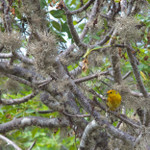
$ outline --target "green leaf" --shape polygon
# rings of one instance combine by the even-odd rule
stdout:
[[[92,38],[98,40],[100,40],[100,37],[95,35],[92,35]]]
[[[32,109],[27,109],[29,110],[25,110],[27,111],[25,112],[29,114],[34,112],[36,111]]]
[[[40,128],[34,128],[32,131],[32,138],[34,138],[39,129]]]
[[[79,23],[77,21],[73,21],[73,25],[75,25]]]
[[[44,8],[47,4],[45,0],[40,0],[40,4],[41,8]]]
[[[118,123],[118,121],[114,121],[116,122],[113,122],[113,126],[115,126],[116,127]]]
[[[0,112],[3,116],[4,114],[4,113],[2,109],[0,109]]]
[[[108,23],[106,19],[104,19],[104,26],[107,30],[108,26]]]
[[[74,4],[75,5],[76,4],[76,0],[72,0],[70,6]]]
[[[85,25],[85,23],[81,23],[78,27],[78,29],[79,27],[82,31]]]
[[[61,27],[59,23],[55,21],[50,22],[52,23],[53,27],[59,31],[61,30]]]
[[[62,32],[67,32],[69,38],[72,38],[70,31],[66,22],[63,24],[62,25]]]
[[[149,2],[150,4],[150,0],[146,0]]]
[[[53,17],[58,18],[62,18],[63,14],[64,16],[64,11],[62,10],[51,10],[50,13]]]

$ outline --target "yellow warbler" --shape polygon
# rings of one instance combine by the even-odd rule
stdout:
[[[111,111],[115,111],[120,105],[121,103],[121,96],[117,91],[113,90],[110,90],[106,93],[108,94],[107,103],[108,106]]]

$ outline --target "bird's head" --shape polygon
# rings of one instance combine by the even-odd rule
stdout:
[[[110,95],[118,93],[116,91],[112,89],[112,90],[107,91],[107,95]]]

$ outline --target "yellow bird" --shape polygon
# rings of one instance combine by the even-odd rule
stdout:
[[[117,91],[113,90],[109,90],[107,93],[108,96],[107,101],[107,105],[111,111],[114,111],[120,106],[121,102],[121,96]]]

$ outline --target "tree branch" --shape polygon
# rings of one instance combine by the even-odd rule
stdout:
[[[89,142],[89,136],[90,138],[91,139],[93,138],[91,137],[92,135],[91,136],[92,132],[99,131],[97,130],[103,127],[99,126],[95,120],[93,120],[93,121],[89,123],[86,127],[84,131],[81,139],[80,144],[79,150],[82,150],[91,149],[91,146],[93,146],[93,144],[91,144],[91,140]]]
[[[58,118],[54,118],[48,119],[50,118],[37,117],[31,116],[33,117],[25,117],[14,119],[13,120],[6,123],[0,124],[0,133],[3,133],[8,132],[12,130],[23,128],[30,126],[37,126],[43,128],[56,128],[65,127],[69,126],[69,125],[68,121],[63,119],[63,120]]]
[[[74,115],[66,113],[67,112],[63,112],[64,115],[72,117],[76,117],[81,118],[88,117],[92,116],[89,114],[80,114],[82,115],[76,114]]]
[[[32,149],[35,145],[36,143],[36,139],[32,144],[28,149],[28,150],[32,150]]]
[[[91,13],[87,23],[86,24],[80,36],[80,39],[83,40],[83,39],[87,33],[89,29],[89,25],[92,21],[93,23],[93,21],[95,17],[97,12],[97,8],[98,6],[99,0],[95,0]]]
[[[30,82],[24,79],[17,76],[5,73],[1,73],[4,75],[9,78],[19,82],[20,83],[22,83],[31,87],[35,88],[34,85]]]
[[[11,32],[12,30],[11,23],[11,19],[9,11],[10,13],[9,8],[9,7],[6,2],[5,0],[1,0],[2,2],[3,9],[4,15],[4,25],[7,32]]]
[[[124,80],[130,76],[132,72],[130,71],[126,73],[122,78]]]
[[[143,97],[143,94],[138,92],[132,91],[130,91],[131,94],[136,97]],[[150,93],[147,94],[150,96]]]
[[[79,83],[87,81],[92,79],[97,78],[102,75],[109,75],[109,71],[105,71],[105,72],[96,73],[88,76],[77,79],[74,80],[75,83]]]
[[[115,112],[111,111],[106,109],[108,108],[105,107],[99,102],[95,99],[94,98],[94,102],[103,110],[110,113],[121,120],[127,124],[128,124],[133,127],[135,128],[139,128],[140,129],[141,128],[138,124],[131,120],[132,119],[127,118],[127,116],[116,113],[118,112]]]
[[[8,58],[12,58],[13,56],[13,54],[11,53],[0,53],[0,58],[4,59]]]
[[[107,127],[109,133],[113,135],[111,136],[113,136],[122,140],[126,142],[130,145],[133,146],[133,142],[135,141],[135,138],[132,136],[116,128],[112,125],[106,120],[104,120],[102,119],[100,114],[97,111],[93,110],[91,104],[90,106],[90,101],[92,100],[87,99],[80,91],[73,82],[72,80],[71,83],[73,93],[77,96],[79,102],[84,109],[92,115],[100,126],[104,126],[102,125],[106,126],[106,129]]]
[[[130,0],[128,6],[127,15],[128,17],[131,13],[132,8],[135,1],[136,0]]]
[[[112,64],[113,72],[114,81],[119,84],[121,84],[122,80],[121,72],[120,65],[120,58],[118,53],[115,48],[112,48],[111,57]],[[117,29],[114,29],[112,36],[109,43],[111,45],[115,44],[114,43],[114,35],[115,37],[117,33]]]
[[[98,5],[98,0],[96,0],[92,9],[89,19],[84,28],[80,36],[79,35],[80,40],[84,40],[83,39],[87,33],[89,29],[88,25],[89,27],[89,23],[91,23],[96,15],[97,9],[96,9]],[[68,49],[61,54],[60,53],[59,57],[63,56],[67,56],[75,47],[76,46],[72,44]],[[72,12],[67,12],[70,13]]]
[[[34,63],[32,59],[27,58],[26,56],[22,55],[17,52],[14,52],[14,55],[21,61],[27,64],[32,65],[34,64],[32,63]]]
[[[77,10],[71,11],[70,13],[71,15],[79,13],[87,9],[95,0],[89,0],[87,3]]]
[[[37,73],[32,70],[32,71],[28,69],[23,68],[19,66],[15,65],[12,66],[11,64],[11,66],[6,63],[2,62],[0,62],[0,72],[8,74],[11,74],[25,79],[29,81],[32,81],[35,76],[36,76],[40,77]]]
[[[78,67],[73,70],[72,69],[69,73],[70,76],[74,77],[81,73],[82,71],[83,62],[80,62]]]
[[[72,36],[74,40],[74,41],[79,48],[87,50],[85,49],[87,49],[87,45],[81,42],[81,41],[75,28],[73,24],[72,14],[71,16],[69,9],[68,10],[67,6],[64,6],[64,8],[67,18],[67,23]]]
[[[20,104],[26,102],[31,99],[35,97],[35,96],[39,93],[35,91],[35,92],[28,95],[24,97],[17,99],[1,99],[1,103],[4,105],[13,105]]]
[[[149,97],[148,93],[145,88],[140,76],[140,74],[138,70],[137,64],[135,59],[134,56],[131,51],[133,51],[133,47],[132,49],[131,45],[127,45],[127,53],[132,67],[133,71],[134,74],[138,85],[139,85],[140,91],[144,96],[144,97],[148,98],[146,97]]]
[[[126,17],[127,15],[127,0],[122,0],[120,1],[121,9],[121,17]]]
[[[17,53],[19,52],[13,52],[13,54],[11,53],[0,53],[0,58],[6,59],[7,58],[12,58],[15,54],[15,58],[16,57],[21,61],[27,64],[32,65],[33,65],[33,60],[26,57],[20,54]]]
[[[13,142],[6,137],[2,135],[0,135],[0,139],[1,139],[7,143],[8,145],[12,145],[15,149],[16,150],[23,150],[20,148]]]

